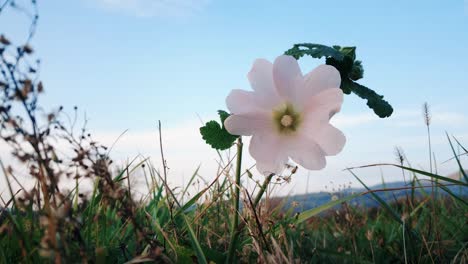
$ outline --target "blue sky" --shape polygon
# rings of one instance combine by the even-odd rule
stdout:
[[[424,128],[420,110],[423,102],[430,102],[434,113],[434,136],[441,138],[435,149],[441,153],[441,160],[450,157],[443,132],[447,130],[463,139],[468,139],[468,111],[466,107],[468,83],[468,12],[464,1],[290,1],[278,1],[150,0],[94,0],[64,1],[39,1],[40,17],[38,31],[32,43],[42,61],[41,75],[47,89],[43,101],[47,108],[62,105],[69,109],[76,104],[88,116],[90,129],[109,142],[122,131],[129,129],[135,141],[124,142],[115,155],[123,157],[137,152],[152,156],[157,146],[155,139],[149,147],[142,139],[156,131],[156,123],[159,118],[174,136],[188,127],[194,128],[192,140],[196,140],[198,116],[205,120],[213,117],[217,109],[225,109],[225,97],[232,88],[250,89],[246,76],[255,58],[265,58],[271,61],[295,43],[309,42],[330,45],[357,46],[357,57],[363,61],[365,73],[362,83],[382,94],[395,107],[395,116],[390,119],[375,119],[363,101],[353,95],[347,96],[337,125],[347,134],[348,143],[342,156],[332,157],[330,170],[319,175],[331,174],[348,166],[393,160],[393,145],[402,145],[412,159],[424,166],[425,153]],[[19,43],[25,37],[26,19],[11,11],[0,16],[0,31]],[[196,156],[182,173],[174,169],[175,178],[207,160],[200,153],[211,153],[207,147],[190,142],[174,142],[184,151]],[[303,72],[307,72],[322,61],[306,58],[300,61]],[[172,153],[175,167],[191,158],[180,155],[177,145]],[[322,186],[330,179],[320,176],[323,180],[318,186]],[[343,175],[342,182],[351,180]],[[293,186],[302,184],[299,180]]]

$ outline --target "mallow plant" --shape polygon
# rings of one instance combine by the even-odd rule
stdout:
[[[296,44],[272,63],[264,59],[255,60],[251,69],[247,76],[253,91],[235,89],[230,92],[226,99],[226,104],[229,112],[218,110],[221,122],[210,121],[200,128],[203,139],[216,150],[223,150],[237,145],[237,159],[234,184],[234,207],[227,263],[231,263],[234,259],[237,241],[243,225],[239,225],[242,158],[243,145],[242,136],[250,136],[249,153],[255,159],[258,172],[266,177],[264,182],[257,194],[254,205],[258,205],[273,176],[278,175],[288,166],[290,160],[308,170],[320,170],[326,166],[326,157],[339,154],[346,143],[346,137],[339,129],[330,124],[330,120],[341,110],[344,94],[354,93],[367,101],[367,105],[381,118],[388,117],[392,114],[394,108],[379,95],[372,90],[356,82],[363,77],[364,70],[361,61],[356,60],[355,47],[326,46],[315,44]],[[326,63],[305,74],[301,71],[297,60],[305,55],[320,58],[324,57]]]

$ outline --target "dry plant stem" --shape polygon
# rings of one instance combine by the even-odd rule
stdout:
[[[161,121],[158,121],[159,139],[160,145],[161,159],[162,157],[163,169],[164,181],[167,182],[167,171],[166,162],[164,156],[162,144],[162,140],[161,125]]]
[[[159,136],[160,150],[163,167],[163,174],[164,178],[163,180],[166,191],[166,194],[171,196],[176,204],[177,204],[180,209],[181,206],[176,198],[174,194],[170,188],[167,183],[167,165],[164,156],[162,141],[161,123],[160,119],[158,122]],[[173,215],[172,212],[172,205],[170,205],[171,211],[171,219]]]
[[[275,174],[273,173],[272,173],[268,175],[261,187],[258,194],[257,195],[254,202],[254,207],[255,209],[261,200],[267,188],[271,181],[271,180]]]
[[[434,164],[432,159],[433,153],[432,154],[431,135],[430,127],[431,121],[431,116],[429,110],[429,106],[426,102],[423,106],[424,113],[425,123],[427,129],[427,133],[429,157],[430,172],[433,173],[433,168],[435,165],[435,157],[434,160]],[[436,211],[436,207],[435,202],[434,202],[436,198],[435,194],[436,190],[435,185],[437,185],[437,178],[435,182],[434,183],[434,179],[431,178],[431,185],[432,209],[433,221],[434,221],[433,225],[432,225],[434,229],[433,231],[437,239],[438,237],[439,239],[439,233],[437,228],[438,224],[438,217]],[[442,255],[440,247],[440,243],[437,243],[437,253],[439,257]]]
[[[430,127],[431,126],[427,125],[428,144],[429,150],[429,160],[430,170],[431,174],[433,172],[432,157],[432,153],[431,138]]]
[[[235,194],[234,192],[235,205],[233,217],[233,221],[231,231],[231,239],[229,244],[228,255],[225,263],[233,263],[234,259],[235,251],[235,244],[236,246],[238,236],[240,232],[239,228],[239,218],[240,196],[240,187],[241,181],[240,183],[242,156],[242,152],[243,146],[242,139],[243,138],[239,137],[237,143],[237,150],[236,169],[235,173],[236,177],[235,186]]]
[[[258,231],[262,239],[264,244],[268,251],[271,251],[270,247],[268,243],[263,230],[262,225],[260,221],[256,210],[256,206],[253,203],[251,197],[247,192],[246,194],[255,219],[258,229]]]
[[[34,110],[30,108],[27,102],[27,98],[22,94],[17,80],[15,76],[15,72],[16,66],[14,68],[10,67],[8,70],[9,75],[14,85],[14,89],[18,95],[20,101],[24,108],[31,123],[32,134],[31,135],[33,139],[29,141],[29,143],[37,155],[37,161],[39,169],[38,179],[42,193],[44,197],[44,208],[50,223],[49,228],[49,232],[52,234],[56,234],[56,228],[52,213],[50,202],[51,198],[55,199],[55,191],[58,190],[57,182],[46,161],[49,159],[45,150],[42,154],[40,145],[42,142],[38,132],[38,127]],[[55,263],[60,262],[60,256],[58,253],[58,249],[55,235],[50,237],[50,243],[56,252]],[[50,194],[47,187],[47,179],[50,180],[52,186]],[[18,55],[17,60],[18,62],[22,55]],[[3,63],[8,63],[2,57]]]
[[[403,248],[404,256],[405,264],[408,263],[407,259],[406,248],[405,233],[405,219],[403,222],[402,234],[403,242]]]

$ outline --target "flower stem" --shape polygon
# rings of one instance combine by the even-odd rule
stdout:
[[[254,203],[254,207],[257,207],[258,204],[262,198],[264,193],[266,190],[268,186],[271,181],[271,180],[275,174],[273,173],[272,173],[268,175],[261,187],[255,199]]]
[[[241,182],[240,181],[241,173],[242,153],[243,145],[241,137],[239,137],[237,143],[237,150],[236,169],[235,173],[236,177],[234,197],[235,201],[235,209],[233,217],[233,221],[231,229],[231,238],[229,246],[228,255],[225,263],[233,263],[234,261],[235,250],[238,236],[241,230],[238,230],[239,222],[240,195],[240,186]]]

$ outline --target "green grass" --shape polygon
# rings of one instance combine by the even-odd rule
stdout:
[[[227,177],[220,177],[184,204],[174,199],[188,192],[186,188],[167,196],[164,180],[148,161],[124,169],[112,179],[116,189],[111,192],[99,186],[102,179],[97,178],[95,191],[88,197],[80,197],[77,201],[73,192],[61,198],[63,213],[48,213],[43,209],[37,209],[35,197],[28,197],[14,200],[8,211],[2,213],[0,229],[0,262],[48,263],[52,261],[72,262],[119,263],[153,262],[168,263],[224,263],[229,246],[234,202],[231,195],[233,187]],[[281,204],[274,206],[273,202],[254,204],[252,197],[243,192],[246,202],[240,215],[240,234],[234,245],[236,262],[295,263],[462,263],[468,261],[468,207],[466,197],[459,197],[455,194],[439,195],[435,198],[429,194],[419,198],[409,197],[390,204],[375,196],[382,206],[371,209],[351,206],[352,199],[362,194],[345,197],[297,215],[283,210]],[[144,165],[150,191],[145,199],[137,203],[131,199],[126,173]],[[403,168],[416,176],[422,174],[441,180],[449,180],[442,176],[410,168]],[[49,234],[55,230],[56,246],[52,245]],[[468,185],[462,181],[451,180],[464,188]],[[446,188],[439,184],[439,193],[444,193]],[[198,176],[194,172],[190,183]]]

